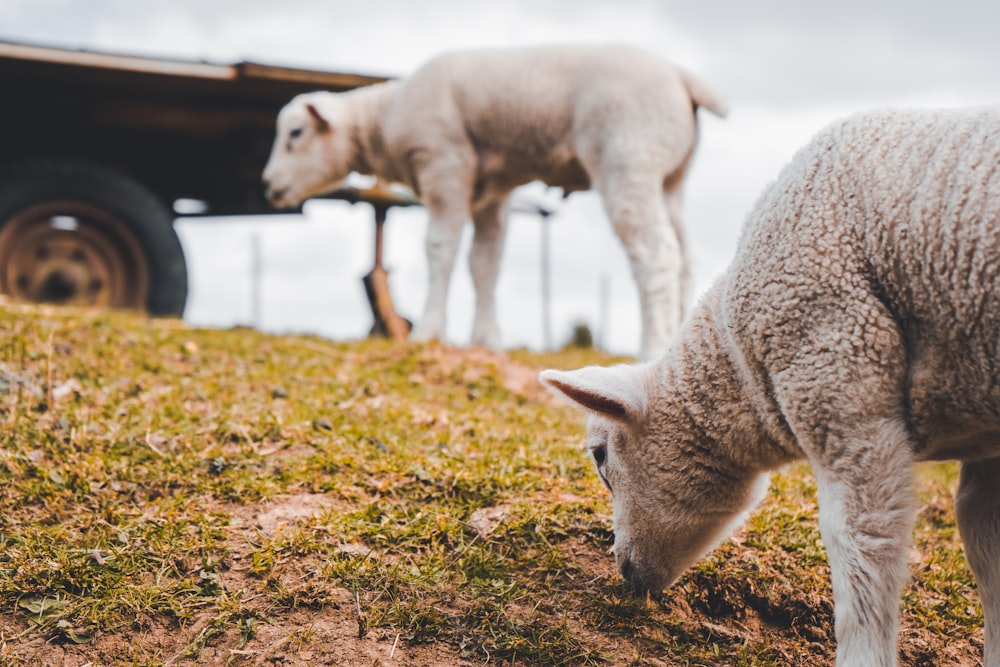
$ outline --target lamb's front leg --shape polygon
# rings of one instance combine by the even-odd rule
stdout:
[[[506,229],[507,207],[507,199],[490,203],[474,212],[473,219],[475,230],[469,260],[470,270],[476,295],[476,309],[471,338],[471,343],[496,350],[501,348],[500,334],[496,319],[495,306],[495,289]]]
[[[957,520],[967,559],[974,574],[979,590],[985,618],[985,640],[984,667],[1000,667],[1000,459],[991,459],[984,461],[965,462],[962,466],[956,501]]]
[[[897,664],[897,641],[900,595],[907,576],[907,559],[915,513],[913,497],[912,470],[913,461],[904,426],[894,420],[881,420],[865,427],[858,427],[854,434],[838,442],[827,442],[827,453],[837,451],[836,458],[823,464],[814,462],[819,494],[819,525],[830,563],[834,596],[838,667],[890,667]]]
[[[423,341],[434,339],[444,340],[446,328],[446,308],[449,283],[464,224],[469,218],[468,203],[470,199],[470,167],[461,161],[461,153],[456,151],[454,155],[427,161],[420,167],[419,190],[429,214],[426,242],[426,253],[428,264],[428,289],[423,313],[411,333],[412,340]]]
[[[457,211],[449,211],[437,214],[431,211],[426,240],[426,253],[428,265],[428,289],[423,313],[411,333],[411,339],[418,341],[445,340],[447,296],[451,273],[461,238],[462,229],[465,221],[465,215]]]

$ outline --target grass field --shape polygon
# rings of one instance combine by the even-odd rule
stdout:
[[[610,500],[581,450],[581,417],[547,396],[533,380],[538,369],[614,361],[595,352],[572,350],[545,356],[519,352],[498,356],[481,351],[374,341],[335,343],[309,337],[275,337],[248,330],[195,330],[176,321],[6,305],[0,313],[0,666],[21,665],[767,665],[833,665],[832,607],[827,563],[818,534],[813,479],[806,466],[794,466],[773,477],[771,494],[747,525],[657,601],[632,595],[613,568]],[[982,643],[982,611],[958,541],[952,510],[955,467],[937,464],[920,469],[922,510],[916,531],[900,642],[905,665],[977,665]]]

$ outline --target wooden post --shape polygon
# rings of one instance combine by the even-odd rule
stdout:
[[[364,277],[363,281],[375,322],[372,328],[373,335],[382,335],[395,340],[402,340],[407,338],[410,328],[409,323],[397,314],[394,308],[388,284],[387,275],[382,262],[382,254],[384,227],[388,206],[373,203],[375,214],[375,239],[374,266],[371,272]]]

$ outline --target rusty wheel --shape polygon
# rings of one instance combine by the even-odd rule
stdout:
[[[61,201],[32,206],[9,219],[0,231],[0,291],[21,301],[136,309],[144,309],[148,295],[149,267],[141,247],[126,225],[103,210],[85,202]]]
[[[179,315],[183,310],[187,292],[186,268],[180,244],[173,230],[171,216],[157,198],[127,176],[98,165],[71,160],[29,162],[0,168],[0,292],[22,301],[146,310],[155,315]]]

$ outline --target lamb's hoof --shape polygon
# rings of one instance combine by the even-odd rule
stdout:
[[[491,351],[498,352],[502,351],[502,347],[499,334],[494,334],[490,335],[473,335],[470,341],[470,345],[487,349]]]
[[[426,327],[422,327],[419,323],[410,331],[409,339],[416,342],[428,342],[438,340],[443,340],[442,333],[438,330]]]

